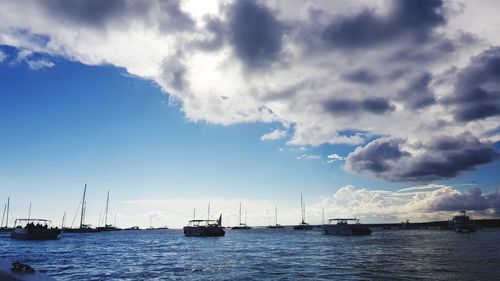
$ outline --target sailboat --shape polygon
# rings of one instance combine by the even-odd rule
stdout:
[[[246,214],[245,217],[245,223],[242,223],[241,218],[241,203],[240,201],[239,210],[239,216],[238,225],[231,228],[234,230],[247,230],[252,228],[246,224]]]
[[[100,230],[95,228],[92,228],[90,224],[85,224],[86,206],[86,192],[87,184],[85,184],[84,189],[81,207],[80,222],[80,224],[78,228],[65,228],[63,225],[62,229],[64,233],[89,233],[100,232]]]
[[[305,222],[305,205],[303,202],[303,198],[301,193],[301,222],[300,224],[293,227],[294,230],[312,230],[313,228],[314,227]]]
[[[275,204],[275,225],[270,225],[266,227],[272,229],[280,228],[284,228],[284,226],[283,226],[279,224],[278,225],[277,218],[277,207]]]
[[[116,227],[111,224],[107,224],[108,213],[109,205],[109,189],[107,193],[106,207],[105,216],[104,221],[105,219],[104,226],[96,228],[99,229],[101,231],[117,231],[122,229]],[[116,214],[115,216],[115,224],[116,222]]]
[[[10,198],[8,198],[7,202],[4,207],[4,211],[2,217],[2,222],[0,225],[0,232],[9,232],[13,229],[8,227],[9,218],[10,202]],[[4,217],[5,219],[5,226],[4,223]],[[6,219],[5,217],[6,214]]]

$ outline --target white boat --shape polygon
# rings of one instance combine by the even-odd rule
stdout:
[[[14,239],[25,240],[53,240],[58,239],[61,233],[61,229],[52,226],[52,222],[50,220],[42,219],[16,219],[13,229],[10,236]]]
[[[372,230],[365,226],[359,223],[359,220],[355,218],[338,218],[334,219],[328,219],[329,223],[324,226],[323,230],[323,234],[330,235],[341,235],[345,236],[360,235],[371,235]],[[352,224],[347,223],[350,221],[356,222]],[[337,222],[334,224],[331,222]]]

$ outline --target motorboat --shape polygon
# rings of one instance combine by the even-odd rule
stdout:
[[[53,227],[51,220],[41,219],[16,219],[14,225],[13,229],[10,236],[14,239],[27,240],[51,240],[58,239],[61,233],[61,229],[57,227]]]
[[[355,218],[336,218],[334,219],[329,219],[329,223],[323,227],[323,234],[330,235],[341,235],[345,236],[358,235],[371,235],[372,231],[370,228],[359,223],[359,220]],[[356,222],[350,224],[349,221]],[[336,222],[335,224],[332,222]]]
[[[210,237],[224,236],[225,232],[222,226],[222,213],[218,220],[211,220],[207,219],[207,220],[194,219],[189,221],[188,225],[183,228],[183,231],[186,236]]]
[[[475,232],[476,230],[476,226],[473,220],[470,220],[470,216],[466,215],[466,211],[460,211],[460,215],[454,216],[450,223],[450,228],[451,228],[456,232]]]

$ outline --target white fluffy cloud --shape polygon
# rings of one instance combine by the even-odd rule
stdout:
[[[276,129],[271,132],[263,135],[262,134],[261,139],[262,141],[271,140],[275,140],[283,138],[287,136],[287,131],[285,130]]]
[[[436,137],[468,134],[482,143],[498,140],[499,108],[487,107],[489,114],[457,119],[457,104],[444,101],[454,101],[456,78],[472,72],[468,68],[477,56],[500,43],[500,37],[494,28],[499,18],[491,12],[499,9],[497,2],[475,1],[460,5],[454,2],[430,1],[402,1],[386,2],[364,1],[221,1],[203,1],[203,6],[190,1],[72,1],[47,0],[43,1],[7,1],[0,6],[0,44],[14,46],[20,50],[65,58],[92,65],[109,64],[124,68],[130,73],[157,82],[170,97],[180,103],[188,119],[226,125],[250,122],[278,122],[290,129],[290,145],[350,144],[361,145],[381,135],[404,140],[407,147],[429,147],[429,142]],[[480,81],[490,93],[489,99],[496,106],[498,99],[498,84],[493,73],[490,81]],[[48,59],[39,59],[27,64],[34,69],[53,66]],[[280,130],[262,136],[263,141],[286,136]],[[19,11],[31,16],[20,18]],[[468,166],[456,173],[472,168]]]

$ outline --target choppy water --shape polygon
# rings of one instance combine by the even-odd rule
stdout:
[[[59,280],[278,280],[409,280],[496,280],[500,274],[500,230],[487,229],[471,234],[462,234],[449,231],[427,230],[375,230],[371,236],[357,237],[323,236],[319,231],[297,231],[286,229],[253,229],[245,231],[226,230],[226,236],[213,238],[185,237],[180,230],[134,231],[111,232],[94,234],[64,234],[58,241],[23,241],[11,240],[6,233],[0,237],[0,258],[25,262]]]

